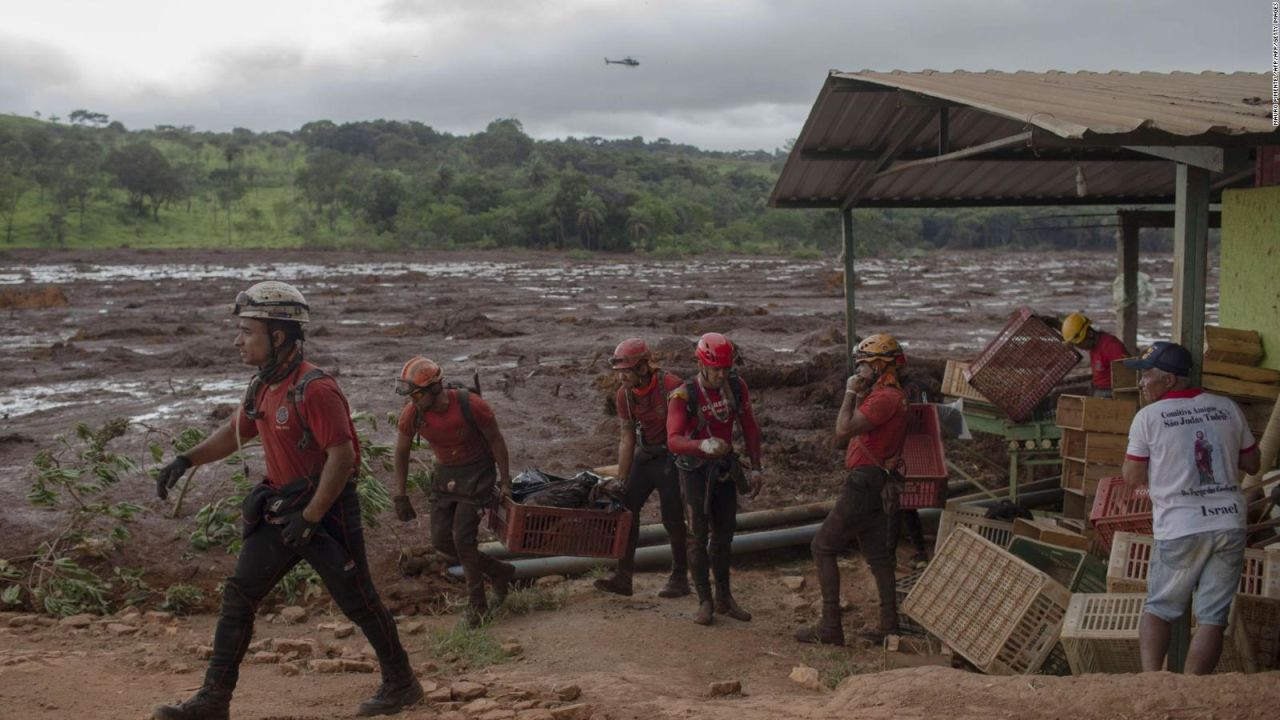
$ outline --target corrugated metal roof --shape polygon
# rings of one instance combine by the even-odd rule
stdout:
[[[899,162],[938,154],[939,104],[947,105],[949,151],[954,151],[1032,131],[1032,139],[1026,144],[968,158],[925,165],[875,178],[862,192],[858,207],[1035,204],[1111,204],[1171,202],[1174,191],[1174,164],[1127,150],[1125,145],[1243,145],[1280,142],[1270,118],[1270,76],[1262,73],[1178,73],[884,72],[830,73],[788,158],[769,202],[776,206],[839,206],[854,188],[881,169],[880,152],[894,142],[906,142]],[[909,138],[898,137],[912,128],[920,128]]]

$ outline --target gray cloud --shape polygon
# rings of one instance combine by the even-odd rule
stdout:
[[[1269,7],[1262,3],[1234,3],[1211,7],[1200,0],[1116,3],[1099,0],[1003,2],[788,2],[682,3],[655,0],[616,4],[391,0],[380,8],[381,16],[395,22],[397,36],[337,59],[304,56],[299,39],[273,47],[256,47],[206,60],[217,71],[207,90],[175,92],[151,87],[118,95],[110,88],[77,86],[66,60],[46,49],[39,54],[53,62],[10,63],[12,43],[0,42],[0,64],[7,69],[0,83],[0,110],[65,112],[74,107],[91,107],[135,127],[169,123],[221,130],[240,125],[257,130],[294,129],[311,120],[414,119],[453,133],[477,132],[495,117],[518,117],[535,137],[658,135],[710,148],[776,148],[798,133],[827,69],[1176,70],[1266,70],[1269,60]],[[603,64],[603,56],[640,58],[639,68]]]

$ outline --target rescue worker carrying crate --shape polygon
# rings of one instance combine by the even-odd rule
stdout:
[[[692,536],[687,554],[699,603],[693,622],[706,626],[713,622],[713,611],[744,622],[753,616],[736,604],[730,590],[731,545],[736,528],[737,499],[740,492],[753,497],[762,490],[764,477],[761,461],[761,438],[745,381],[732,371],[735,355],[734,345],[721,333],[707,333],[700,338],[695,351],[699,367],[696,377],[673,391],[669,397],[667,416],[667,446],[676,457],[685,510]],[[740,426],[751,465],[749,478],[732,446],[735,421]],[[714,603],[711,588],[711,575],[715,580]]]
[[[906,356],[897,340],[889,334],[874,334],[862,340],[854,351],[855,373],[849,377],[836,424],[834,440],[837,447],[845,446],[845,465],[848,471],[833,509],[828,514],[811,543],[822,599],[821,624],[799,628],[794,635],[799,642],[841,645],[845,642],[840,604],[840,576],[836,557],[855,537],[874,578],[879,600],[879,615],[877,629],[861,633],[876,642],[898,631],[895,585],[895,549],[889,542],[889,519],[898,513],[898,494],[902,480],[898,467],[908,423],[907,399],[899,381],[898,368],[906,363]]]
[[[1112,361],[1127,358],[1130,354],[1122,341],[1113,335],[1094,328],[1089,318],[1081,313],[1069,314],[1062,324],[1062,334],[1064,341],[1088,351],[1092,375],[1091,383],[1094,397],[1112,398],[1112,388],[1111,365]]]
[[[460,385],[446,384],[440,366],[425,357],[417,356],[406,362],[396,383],[395,393],[409,398],[399,418],[393,468],[394,488],[393,503],[397,518],[406,523],[417,516],[406,493],[410,452],[415,435],[427,441],[436,459],[429,490],[431,541],[437,551],[462,565],[468,596],[468,607],[464,614],[464,622],[474,628],[484,623],[488,610],[483,577],[489,577],[498,605],[506,600],[516,568],[481,552],[478,547],[478,532],[485,508],[511,493],[508,449],[491,407],[478,393]]]
[[[672,571],[664,587],[657,593],[660,598],[675,598],[690,594],[687,570],[686,526],[682,508],[681,492],[673,458],[667,448],[667,396],[685,384],[677,375],[655,367],[648,346],[642,338],[630,338],[617,345],[611,360],[611,366],[621,383],[616,396],[616,408],[620,423],[617,481],[620,485],[624,505],[634,516],[625,553],[618,561],[616,572],[595,581],[594,586],[600,590],[625,596],[633,595],[634,560],[639,537],[640,513],[645,503],[656,489],[659,495],[662,522],[670,542],[672,557]]]

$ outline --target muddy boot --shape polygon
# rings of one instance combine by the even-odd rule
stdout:
[[[895,577],[893,569],[889,568],[872,568],[872,574],[875,580],[879,597],[879,617],[877,627],[873,630],[865,630],[859,634],[876,643],[882,642],[885,636],[899,633],[896,596]]]
[[[483,606],[472,606],[467,607],[464,611],[463,616],[460,622],[468,628],[475,629],[483,625],[488,618],[487,608]]]
[[[804,643],[818,643],[841,646],[845,644],[840,607],[838,603],[824,603],[820,623],[815,626],[807,626],[797,629],[794,634],[796,641]]]
[[[714,605],[714,611],[718,614],[726,615],[734,619],[745,622],[752,620],[752,615],[737,605],[728,588],[727,584],[723,585],[718,585]]]
[[[702,600],[694,617],[694,623],[701,625],[710,625],[713,621],[713,604],[711,600]]]
[[[193,697],[178,705],[166,705],[155,708],[152,716],[154,720],[229,720],[229,706],[232,694],[230,690],[215,689],[208,686],[200,688]]]
[[[673,571],[664,586],[658,591],[657,596],[663,598],[676,598],[686,596],[691,594],[691,588],[685,572],[682,567],[679,572]]]
[[[609,592],[627,597],[631,597],[631,573],[623,573],[620,569],[608,574],[608,577],[600,578],[592,583],[598,591]]]
[[[419,704],[424,699],[424,691],[417,678],[410,674],[407,680],[402,680],[398,682],[383,681],[374,696],[362,702],[357,709],[356,716],[361,717],[397,714],[403,709]]]
[[[499,562],[499,566],[490,579],[492,584],[495,602],[496,605],[501,606],[506,600],[510,592],[515,573],[515,568],[511,563]]]
[[[886,636],[900,634],[898,622],[896,607],[880,607],[878,625],[873,629],[865,629],[859,632],[860,636],[876,644],[881,644]]]

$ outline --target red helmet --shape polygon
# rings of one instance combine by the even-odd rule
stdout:
[[[407,395],[424,390],[434,384],[442,382],[443,376],[440,367],[434,362],[422,356],[415,356],[405,363],[399,377],[396,382],[395,391],[397,395]]]
[[[697,359],[701,365],[712,368],[728,368],[732,366],[734,357],[734,346],[725,336],[719,333],[706,333],[698,341],[696,352]]]
[[[644,340],[640,338],[630,338],[621,342],[616,348],[610,361],[613,370],[623,370],[632,368],[643,362],[651,360],[651,354]]]

